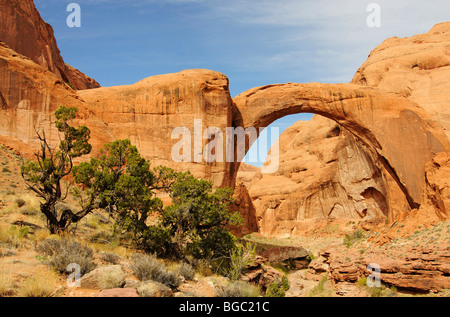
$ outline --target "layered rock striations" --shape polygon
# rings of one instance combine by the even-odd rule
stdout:
[[[238,179],[247,185],[255,207],[259,221],[259,229],[262,234],[273,236],[297,236],[314,226],[314,220],[328,218],[361,221],[377,218],[387,219],[389,211],[387,187],[385,177],[362,144],[356,138],[333,121],[320,116],[314,116],[312,120],[307,122],[299,121],[280,135],[280,166],[275,174],[262,174],[258,171],[253,171],[251,178],[246,165],[243,171],[238,173]]]
[[[53,28],[42,19],[32,0],[0,0],[0,19],[1,23],[0,32],[0,39],[16,52],[29,58],[39,65],[55,74],[60,80],[66,83],[70,83],[75,89],[87,89],[101,86],[95,81],[69,65],[65,64],[57,45],[54,35]]]
[[[85,124],[91,128],[94,146],[98,149],[101,144],[112,141],[113,137],[108,130],[106,124],[96,118],[94,114],[85,107],[84,103],[74,90],[61,80],[53,73],[37,64],[29,58],[19,54],[0,41],[0,142],[11,146],[29,158],[33,158],[33,154],[39,147],[39,143],[36,137],[36,131],[44,129],[49,140],[55,147],[60,141],[54,125],[54,113],[61,105],[78,107],[79,111],[76,124]]]
[[[206,159],[208,152],[206,145],[212,141],[205,133],[206,128],[217,128],[225,135],[227,127],[231,127],[232,102],[228,87],[228,78],[224,75],[214,71],[198,69],[199,70],[188,70],[173,74],[160,75],[147,78],[135,84],[127,86],[110,87],[79,91],[78,95],[85,101],[85,105],[100,119],[107,124],[110,132],[117,139],[129,139],[137,146],[141,153],[155,165],[164,165],[180,170],[191,170],[196,176],[212,180],[216,186],[230,186],[232,181],[229,175],[229,165],[223,155],[213,162],[208,163]],[[226,142],[223,136],[221,145],[222,153],[226,152]],[[180,143],[186,147],[176,147]]]

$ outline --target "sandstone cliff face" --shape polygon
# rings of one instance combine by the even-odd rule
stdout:
[[[283,132],[280,137],[280,164],[277,174],[262,174],[257,171],[250,177],[248,167],[244,166],[244,171],[238,173],[238,180],[246,182],[257,212],[261,234],[274,236],[295,236],[310,228],[316,219],[332,218],[358,221],[379,218],[386,219],[389,212],[386,181],[384,176],[364,147],[356,138],[333,121],[319,116],[314,116],[310,122],[298,122]]]
[[[58,48],[54,35],[52,27],[48,24],[44,22],[34,5],[33,0],[0,0],[0,19],[1,23],[0,30],[0,41],[4,42],[11,48],[20,54],[28,57],[36,63],[55,74],[58,78],[64,82],[72,84],[75,89],[87,89],[101,86],[97,82],[70,66],[65,64]]]
[[[428,33],[416,35],[408,38],[389,38],[371,52],[368,59],[358,70],[353,78],[352,83],[366,86],[375,87],[383,91],[392,92],[414,101],[426,110],[441,126],[450,137],[450,109],[449,105],[450,95],[450,83],[449,79],[450,69],[450,22],[435,25]]]
[[[210,141],[202,132],[208,127],[217,127],[224,131],[231,125],[231,98],[228,91],[228,80],[223,74],[205,70],[193,70],[147,78],[133,85],[85,90],[76,92],[54,74],[38,65],[28,58],[1,44],[0,49],[0,142],[11,146],[30,158],[39,146],[35,129],[45,129],[47,136],[52,144],[59,144],[58,135],[53,125],[55,111],[60,105],[73,106],[79,108],[77,124],[83,124],[91,128],[92,155],[96,155],[103,144],[119,139],[129,138],[139,149],[143,156],[150,160],[153,166],[164,165],[183,171],[190,170],[195,176],[212,180],[216,186],[229,186],[232,180],[229,176],[229,163],[207,163],[201,153]],[[175,162],[172,156],[172,148],[182,137],[171,139],[172,130],[180,126],[188,129],[190,145],[195,146],[194,134],[196,130],[194,126],[195,119],[201,119],[203,123],[199,129],[200,133],[198,148],[191,149],[191,162]],[[200,163],[195,161],[196,149],[200,151]],[[226,145],[224,141],[224,154]]]
[[[327,133],[320,133],[328,120],[316,117],[309,123],[298,123],[286,131],[281,137],[280,157],[282,161],[278,173],[271,175],[262,175],[251,167],[245,166],[239,170],[237,179],[248,186],[260,220],[260,230],[270,235],[295,235],[295,231],[309,228],[313,219],[328,217],[362,219],[385,216],[390,224],[408,217],[412,209],[419,205],[409,205],[398,186],[398,180],[392,177],[392,166],[383,163],[350,133],[332,121],[328,122]],[[449,135],[448,79],[450,75],[450,44],[450,22],[437,25],[427,33],[404,39],[389,39],[372,51],[368,59],[357,72],[352,83],[376,88],[408,99],[418,104]],[[415,197],[422,196],[420,210],[413,211],[406,227],[415,227],[420,223],[429,224],[439,219],[447,219],[449,207],[445,194],[448,190],[448,153],[437,152],[423,161],[432,160],[419,170],[418,179],[423,178],[424,182],[415,184]],[[380,125],[392,140],[397,138],[406,146],[410,141],[416,143],[417,139],[401,131],[408,131],[408,127],[400,128],[385,122]],[[415,156],[404,160],[405,174],[418,167],[415,161],[423,150],[409,152]],[[370,206],[378,212],[363,214],[365,206]],[[305,136],[306,131],[314,131],[314,139]],[[259,93],[255,90],[248,92],[249,96]],[[409,125],[414,127],[414,120],[412,116]],[[275,97],[278,106],[282,97]],[[339,130],[339,137],[330,137]],[[394,158],[400,157],[399,153],[393,153]],[[274,89],[268,85],[265,90]],[[399,149],[393,145],[394,152]],[[307,171],[314,171],[309,176]],[[313,139],[314,146],[310,145]],[[400,172],[397,166],[396,173]]]
[[[0,142],[11,146],[29,158],[33,157],[33,153],[39,148],[39,143],[36,137],[36,129],[45,129],[49,141],[55,145],[59,143],[58,134],[53,124],[54,118],[54,112],[60,105],[73,106],[79,109],[77,124],[84,124],[90,127],[94,138],[94,148],[98,149],[103,143],[112,141],[112,135],[108,132],[105,124],[96,118],[94,114],[87,109],[78,95],[66,84],[59,79],[56,75],[40,66],[28,58],[19,54],[0,42]]]
[[[149,77],[133,85],[114,87],[108,87],[79,91],[78,95],[85,101],[85,106],[107,125],[110,132],[116,139],[130,139],[153,165],[164,165],[180,170],[190,170],[195,176],[212,180],[215,186],[229,186],[232,182],[229,171],[230,164],[226,162],[216,162],[208,163],[205,159],[205,147],[210,141],[204,133],[207,128],[214,127],[219,128],[225,135],[226,128],[231,126],[232,101],[228,89],[228,78],[220,73],[208,70],[186,70],[178,73]],[[173,153],[174,146],[185,138],[189,145],[189,149],[185,148]],[[172,132],[177,128],[185,128],[186,135],[174,135],[172,140]],[[174,159],[174,154],[187,154],[186,161],[178,162]],[[223,154],[226,149],[225,137],[223,137]]]
[[[246,186],[242,184],[237,184],[234,191],[234,196],[235,202],[230,208],[231,211],[236,211],[240,213],[242,218],[243,218],[244,222],[241,226],[231,228],[231,232],[237,236],[243,236],[255,232],[259,232],[258,219],[254,205],[252,199],[249,194]]]

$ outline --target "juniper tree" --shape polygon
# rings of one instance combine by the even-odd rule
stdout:
[[[55,125],[60,135],[60,140],[59,147],[55,147],[50,144],[44,129],[36,130],[36,135],[40,142],[40,150],[35,153],[36,160],[22,160],[21,174],[28,187],[41,198],[40,209],[46,218],[47,226],[51,233],[59,233],[65,231],[71,223],[76,223],[93,210],[93,204],[87,206],[80,211],[75,212],[66,207],[59,211],[57,209],[57,204],[64,201],[67,197],[69,187],[63,188],[63,179],[72,172],[73,164],[73,159],[90,153],[92,147],[89,143],[90,135],[90,130],[85,126],[74,127],[69,124],[76,117],[77,109],[73,107],[69,107],[61,106],[55,113],[56,120]]]

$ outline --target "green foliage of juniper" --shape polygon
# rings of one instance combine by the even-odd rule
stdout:
[[[147,219],[153,213],[161,214],[163,207],[163,203],[156,195],[156,191],[168,191],[175,178],[176,173],[171,169],[162,166],[150,169],[150,163],[140,155],[136,147],[128,140],[119,140],[105,145],[101,151],[99,158],[93,158],[88,162],[84,162],[73,168],[73,173],[76,183],[84,185],[84,191],[75,191],[80,200],[82,205],[89,204],[93,200],[97,202],[99,208],[107,210],[117,221],[120,226],[125,230],[133,233],[136,242],[142,245],[143,240],[154,239],[158,241],[152,231],[148,232]]]
[[[190,254],[197,258],[213,258],[228,255],[235,242],[235,238],[226,227],[229,225],[237,225],[242,223],[242,219],[238,213],[229,211],[228,207],[233,201],[231,188],[218,188],[213,190],[211,182],[196,178],[189,173],[183,173],[178,175],[177,180],[172,187],[171,195],[173,204],[165,208],[162,214],[162,225],[169,230],[175,255]]]
[[[238,224],[242,221],[238,213],[230,213],[228,209],[233,200],[231,188],[220,188],[213,190],[212,183],[205,180],[196,179],[190,172],[182,173],[161,166],[151,169],[149,162],[140,155],[136,147],[128,140],[119,140],[104,146],[99,158],[94,158],[73,168],[73,173],[76,183],[83,184],[84,191],[76,191],[82,205],[89,205],[93,201],[97,201],[98,206],[110,212],[122,229],[133,234],[135,243],[147,252],[163,256],[186,260],[187,254],[197,258],[212,258],[229,253],[236,239],[227,229],[227,225]],[[164,209],[162,201],[156,195],[160,192],[168,192],[174,203]],[[149,218],[153,214],[157,220],[157,224],[149,224]]]

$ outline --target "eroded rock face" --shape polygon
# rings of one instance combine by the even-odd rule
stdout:
[[[213,181],[215,186],[227,186],[234,185],[234,180],[230,177],[229,168],[230,164],[222,157],[223,162],[216,162],[208,163],[205,158],[206,152],[205,147],[210,141],[204,133],[207,128],[217,127],[225,136],[226,128],[231,126],[232,101],[228,90],[228,78],[219,72],[198,69],[182,71],[178,73],[149,77],[133,85],[102,88],[79,91],[78,95],[85,101],[85,106],[101,120],[106,123],[111,134],[117,139],[129,139],[154,166],[163,165],[184,171],[189,170],[197,177],[205,178]],[[188,148],[173,150],[175,146],[184,140],[188,142]],[[222,148],[226,154],[226,144],[224,136]],[[181,129],[182,134],[173,134],[176,128]],[[188,154],[184,159],[177,154]],[[182,163],[177,161],[183,159]]]
[[[426,166],[426,174],[425,172],[426,182],[424,192],[426,203],[424,204],[424,208],[434,209],[440,219],[446,219],[450,218],[450,152],[444,152],[436,154],[432,161],[428,162]]]
[[[321,251],[320,257],[312,261],[309,266],[308,272],[312,276],[317,275],[322,276],[325,272],[329,275],[336,289],[341,285],[347,283],[355,283],[360,279],[368,276],[374,272],[373,268],[378,268],[379,272],[377,276],[383,285],[393,286],[403,291],[421,292],[426,293],[431,291],[438,292],[449,288],[450,282],[448,260],[448,252],[446,247],[441,245],[425,247],[409,247],[398,250],[389,249],[389,253],[381,247],[364,256],[349,250],[347,252],[337,251],[338,247],[333,249],[329,248],[325,250]],[[371,277],[373,279],[375,275]]]
[[[450,138],[450,109],[448,105],[450,97],[449,93],[450,89],[449,75],[450,71],[450,22],[436,24],[429,32],[405,38],[389,38],[371,52],[368,59],[358,70],[353,78],[352,83],[366,86],[375,87],[383,91],[392,92],[398,95],[403,96],[415,102],[427,111],[431,116],[446,132]]]
[[[324,218],[341,218],[357,221],[388,217],[389,209],[385,177],[364,147],[356,138],[333,121],[316,115],[311,121],[305,122],[300,121],[283,132],[280,137],[280,164],[277,174],[262,174],[256,169],[251,176],[247,170],[253,170],[245,165],[243,171],[238,173],[238,179],[245,181],[257,212],[260,233],[272,236],[290,236],[301,235],[303,230],[307,228],[309,220]]]
[[[53,144],[59,144],[59,140],[54,123],[54,113],[61,105],[78,107],[78,119],[74,124],[83,124],[90,127],[93,137],[93,146],[98,150],[103,143],[112,141],[113,137],[109,132],[107,126],[85,107],[84,103],[74,91],[54,74],[40,66],[27,57],[19,54],[0,41],[0,142],[10,145],[27,157],[32,158],[34,153],[39,147],[39,143],[36,137],[36,129],[45,129],[48,140]]]
[[[66,83],[70,83],[76,89],[87,89],[101,86],[96,81],[70,66],[65,64],[57,45],[52,27],[43,21],[32,0],[22,0],[18,1],[6,0],[0,0],[0,20],[2,23],[0,29],[0,40],[4,42],[11,48],[17,52],[29,58],[39,65],[55,74],[60,80]]]
[[[397,95],[350,84],[295,84],[289,84],[272,85],[252,89],[234,98],[237,110],[235,113],[233,122],[244,127],[263,127],[284,116],[290,114],[304,112],[319,114],[334,120],[358,138],[367,148],[371,156],[383,163],[390,172],[407,198],[409,203],[412,208],[420,206],[422,199],[422,192],[424,181],[424,165],[436,154],[450,148],[450,143],[442,128],[435,123],[426,112],[415,103]]]
[[[258,219],[256,210],[252,200],[245,185],[240,183],[235,186],[234,195],[235,203],[230,207],[230,211],[235,211],[239,212],[244,221],[243,226],[233,227],[230,228],[232,233],[237,236],[243,236],[255,232],[259,232]]]
[[[417,221],[409,219],[412,227],[420,222],[429,223],[438,219],[448,219],[448,203],[445,198],[448,190],[448,165],[447,154],[448,145],[437,147],[423,157],[423,149],[432,147],[426,145],[408,131],[420,120],[413,111],[403,111],[397,116],[394,105],[385,107],[383,115],[395,116],[376,124],[372,110],[356,115],[370,125],[374,124],[381,128],[380,135],[372,138],[360,137],[358,123],[350,125],[348,131],[344,128],[348,122],[338,121],[342,126],[330,121],[326,133],[322,132],[320,123],[326,119],[313,119],[317,126],[308,128],[306,123],[297,123],[304,128],[294,126],[285,133],[280,149],[281,164],[277,174],[263,175],[245,164],[236,177],[249,187],[249,192],[255,204],[262,232],[269,235],[295,235],[295,231],[308,229],[311,224],[310,220],[322,217],[358,219],[369,219],[375,217],[387,217],[389,224],[405,219],[412,210]],[[364,86],[368,86],[406,98],[423,107],[428,122],[448,135],[448,95],[446,87],[450,73],[448,48],[450,43],[450,23],[443,23],[435,26],[430,32],[405,39],[389,39],[372,51],[368,59],[357,72],[352,83]],[[327,86],[310,101],[307,96],[315,85],[305,85],[292,94],[295,84],[285,85],[271,85],[250,90],[234,99],[239,110],[235,120],[245,125],[259,124],[263,125],[282,115],[314,108],[326,116],[343,108],[347,120],[351,120],[351,109],[344,104],[353,97],[343,95],[344,86],[339,94],[341,102],[332,106],[333,98],[328,98],[326,90],[332,95],[333,87]],[[374,139],[384,139],[387,143],[381,147],[391,153],[378,156],[370,148],[370,143],[375,144]],[[448,144],[442,133],[438,133],[443,144]],[[423,145],[412,150],[411,143]],[[370,96],[372,109],[375,101]],[[428,134],[422,136],[422,140],[428,138]],[[403,156],[408,152],[415,156]],[[277,105],[269,109],[268,104]],[[361,104],[357,109],[365,109]],[[373,122],[366,122],[369,117]],[[393,159],[385,160],[390,155]],[[372,134],[376,129],[370,128]]]

